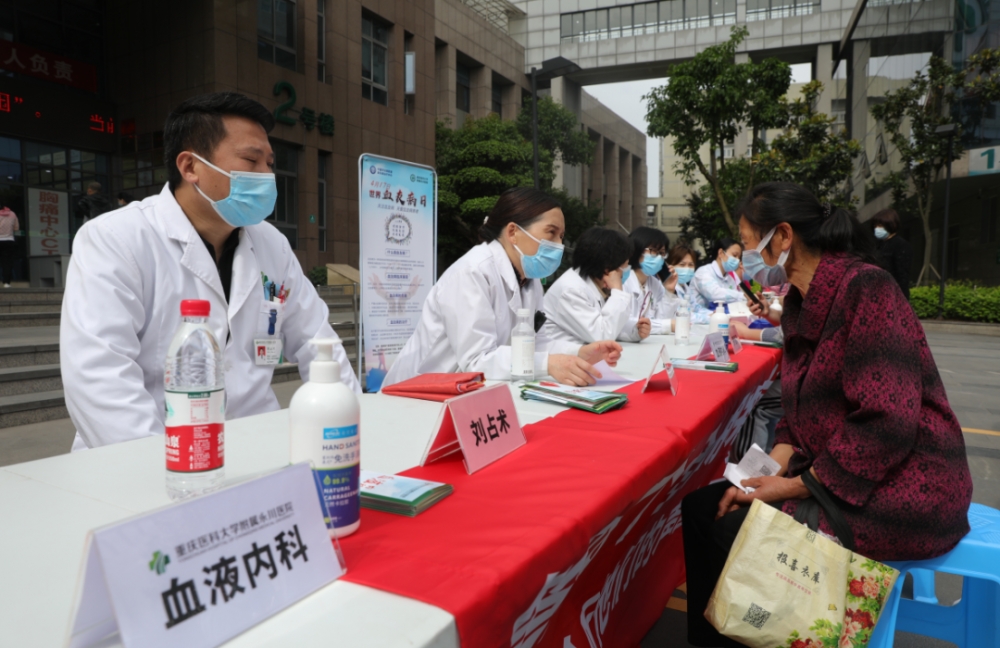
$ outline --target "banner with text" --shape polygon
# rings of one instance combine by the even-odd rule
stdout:
[[[390,366],[416,328],[425,298],[436,279],[437,175],[431,167],[363,153],[359,160],[359,213],[361,294],[365,368],[368,392],[378,391]]]
[[[28,232],[30,256],[45,256],[68,255],[70,251],[70,218],[68,193],[34,188],[28,188]]]

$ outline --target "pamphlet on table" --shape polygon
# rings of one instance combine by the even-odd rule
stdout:
[[[360,492],[361,506],[364,508],[414,517],[453,493],[453,487],[448,484],[361,470]]]
[[[525,400],[535,400],[563,405],[599,414],[623,406],[629,398],[625,394],[592,390],[567,386],[548,381],[537,381],[528,383],[521,387],[521,397]]]

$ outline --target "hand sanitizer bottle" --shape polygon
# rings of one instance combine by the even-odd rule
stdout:
[[[723,304],[719,303],[715,311],[710,318],[710,333],[721,333],[726,344],[729,342],[729,317],[725,312]]]
[[[340,378],[340,363],[333,359],[333,347],[341,341],[333,339],[312,339],[309,343],[317,347],[318,355],[310,365],[309,380],[295,392],[289,407],[290,441],[290,458],[292,463],[310,461],[318,479],[319,496],[324,500],[331,516],[325,520],[331,537],[344,537],[356,531],[360,524],[360,496],[359,492],[360,452],[359,436],[360,406],[356,395]]]

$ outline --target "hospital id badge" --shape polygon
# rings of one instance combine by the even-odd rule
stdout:
[[[279,338],[263,338],[254,340],[255,358],[255,364],[258,366],[278,366],[282,351],[282,340]]]

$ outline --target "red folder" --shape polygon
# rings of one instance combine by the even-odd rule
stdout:
[[[473,391],[484,386],[484,374],[479,372],[468,372],[464,373],[433,373],[423,374],[399,383],[386,387],[381,390],[384,394],[443,402],[447,399]]]

